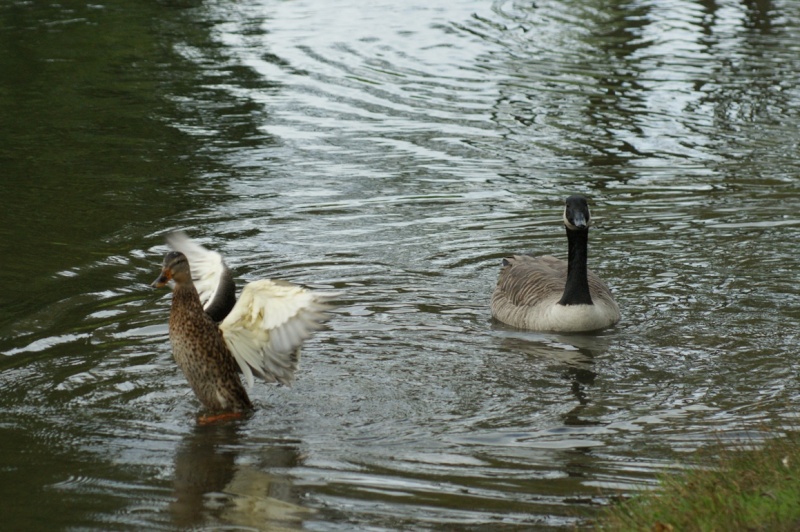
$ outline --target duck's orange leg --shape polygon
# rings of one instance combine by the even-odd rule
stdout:
[[[240,419],[244,417],[246,413],[244,412],[237,412],[227,412],[219,414],[211,415],[202,415],[197,418],[198,424],[202,425],[206,425],[219,422],[231,420]]]

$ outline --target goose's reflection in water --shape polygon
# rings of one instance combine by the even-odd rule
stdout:
[[[552,362],[563,366],[563,378],[570,383],[571,390],[578,403],[577,407],[564,416],[565,425],[590,425],[598,423],[578,417],[584,407],[590,403],[587,388],[594,384],[597,374],[594,369],[594,358],[608,350],[610,343],[610,337],[602,334],[582,334],[568,335],[532,332],[511,328],[496,321],[492,327],[497,335],[501,337],[501,343],[504,350],[523,354]]]
[[[274,530],[301,528],[304,521],[313,511],[300,505],[300,498],[289,477],[268,473],[276,469],[281,470],[293,468],[300,463],[299,441],[265,440],[254,453],[252,440],[242,443],[243,422],[206,425],[197,425],[181,442],[175,457],[173,500],[169,507],[173,524],[180,528],[216,526],[238,526]],[[258,463],[236,463],[244,444],[248,446],[246,456],[259,456]]]

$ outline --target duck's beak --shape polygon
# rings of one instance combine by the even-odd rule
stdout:
[[[150,285],[155,288],[160,288],[166,285],[168,281],[172,279],[171,270],[164,268],[158,278]]]

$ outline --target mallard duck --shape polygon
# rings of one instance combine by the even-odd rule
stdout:
[[[620,318],[619,308],[606,284],[587,267],[588,243],[588,233],[591,217],[587,201],[583,196],[573,195],[566,199],[563,217],[568,243],[568,260],[564,261],[551,256],[536,257],[519,255],[504,258],[496,287],[491,300],[492,316],[499,321],[518,328],[541,331],[572,332],[586,332],[606,328],[618,322]]]
[[[252,387],[255,373],[267,382],[292,383],[299,359],[301,344],[329,318],[330,300],[338,294],[309,290],[281,280],[258,280],[245,285],[237,302],[232,277],[221,256],[191,241],[183,233],[175,233],[167,239],[177,250],[166,253],[160,276],[151,284],[158,289],[172,280],[174,285],[169,324],[169,333],[174,358],[199,400],[210,413],[216,416],[230,414],[239,415],[253,408],[239,375],[241,371],[248,387]]]

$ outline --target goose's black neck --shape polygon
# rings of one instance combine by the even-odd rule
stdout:
[[[588,227],[579,229],[567,229],[568,247],[568,272],[564,292],[559,304],[564,305],[593,304],[589,290],[587,261],[588,257]]]

